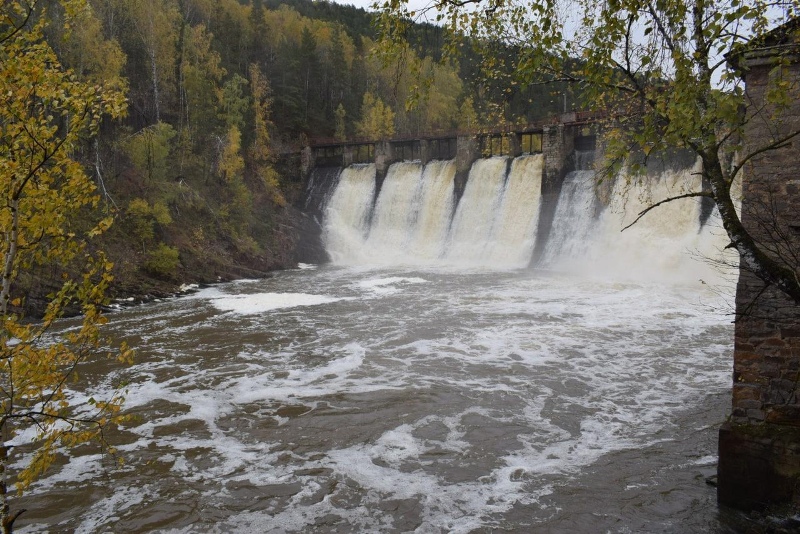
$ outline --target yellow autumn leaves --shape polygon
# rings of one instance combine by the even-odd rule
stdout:
[[[120,422],[121,392],[110,392],[110,397],[83,407],[72,406],[67,390],[85,362],[104,356],[130,361],[131,351],[125,346],[107,350],[98,329],[105,321],[100,310],[106,301],[105,292],[111,280],[111,265],[101,253],[89,253],[88,241],[109,227],[112,218],[100,215],[91,227],[78,223],[76,213],[95,208],[99,200],[94,183],[75,158],[106,117],[120,117],[125,112],[126,101],[117,84],[93,80],[64,68],[44,37],[49,19],[41,4],[13,0],[4,2],[0,10],[0,262],[2,270],[2,290],[0,297],[0,468],[6,477],[10,462],[18,462],[7,443],[26,428],[35,429],[34,453],[22,460],[23,469],[15,474],[17,488],[22,492],[52,461],[57,450],[102,437],[102,429],[107,423]],[[63,270],[63,285],[52,293],[41,321],[31,322],[23,318],[24,301],[15,284],[43,265]],[[68,23],[85,15],[90,6],[83,0],[62,0],[50,4]],[[52,335],[50,328],[68,309],[81,312],[81,325],[65,335]],[[0,517],[4,532],[14,526],[7,491],[3,491]]]

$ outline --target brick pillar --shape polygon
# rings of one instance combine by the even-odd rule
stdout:
[[[718,480],[719,503],[745,509],[762,509],[775,504],[800,504],[800,308],[779,292],[770,288],[749,272],[741,271],[737,287],[734,362],[731,417],[720,430]],[[749,233],[769,251],[779,249],[800,251],[800,154],[797,138],[792,145],[753,157],[743,176],[742,221]],[[749,119],[744,131],[745,155],[770,142],[772,131],[780,135],[800,129],[800,63],[782,51],[781,44],[787,38],[797,40],[797,21],[792,28],[788,25],[770,34],[765,41],[769,46],[759,46],[743,55]],[[795,95],[789,108],[777,111],[765,102],[765,94],[772,82],[779,79],[794,82]],[[779,72],[770,72],[775,66],[777,57],[793,61]]]

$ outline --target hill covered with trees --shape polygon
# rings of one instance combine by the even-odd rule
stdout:
[[[293,206],[302,195],[298,169],[286,155],[295,153],[312,138],[378,138],[392,135],[480,129],[513,120],[525,122],[558,110],[562,99],[539,88],[519,88],[502,76],[488,82],[480,74],[480,61],[466,44],[443,61],[444,29],[430,24],[414,25],[407,31],[407,44],[390,56],[376,54],[374,15],[355,7],[307,0],[90,0],[86,9],[75,15],[80,23],[67,26],[60,2],[39,0],[28,24],[43,23],[46,39],[62,63],[77,78],[101,83],[125,93],[128,111],[123,119],[103,121],[98,136],[85,144],[76,155],[96,183],[102,201],[82,215],[89,220],[112,214],[116,222],[92,245],[107,252],[114,265],[116,294],[160,294],[182,281],[206,281],[256,275],[295,264],[296,245],[305,221]],[[56,267],[35,268],[23,276],[18,289],[29,296],[26,306],[31,310],[42,304],[38,298],[57,287]]]

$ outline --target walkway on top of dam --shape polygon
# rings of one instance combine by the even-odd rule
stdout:
[[[561,133],[569,129],[570,144],[577,150],[590,150],[594,148],[595,136],[590,126],[603,117],[599,112],[579,111],[549,117],[524,126],[510,125],[504,127],[473,132],[457,131],[398,136],[387,139],[352,138],[344,140],[329,138],[315,138],[310,140],[309,146],[314,166],[345,166],[358,163],[372,163],[380,159],[399,160],[419,160],[424,163],[433,159],[446,160],[457,159],[466,149],[469,153],[468,160],[479,154],[485,156],[516,156],[526,153],[536,153],[547,152],[545,134],[555,129]]]

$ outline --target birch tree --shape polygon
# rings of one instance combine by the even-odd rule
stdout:
[[[12,481],[21,493],[50,465],[58,451],[92,440],[103,440],[105,426],[119,420],[122,398],[117,392],[103,400],[90,398],[88,406],[74,407],[66,387],[84,361],[104,355],[128,360],[130,352],[126,349],[103,351],[99,329],[104,321],[100,308],[105,301],[104,292],[111,280],[111,264],[100,254],[89,255],[88,242],[112,223],[108,216],[85,227],[86,212],[100,201],[93,183],[73,155],[98,128],[103,117],[121,117],[126,106],[122,93],[99,82],[81,82],[73,72],[64,69],[43,36],[48,17],[36,0],[7,0],[0,8],[0,254],[2,274],[0,302],[0,522],[3,532],[12,532],[14,522],[22,510],[11,511]],[[63,268],[63,286],[52,295],[41,321],[32,322],[22,317],[23,300],[14,287],[21,275],[45,263]],[[59,336],[49,331],[69,306],[82,314],[79,327]],[[64,28],[70,32],[73,15],[88,7],[85,0],[58,0],[65,13]],[[24,466],[20,471],[11,472],[11,464]],[[21,444],[28,453],[16,452]]]

